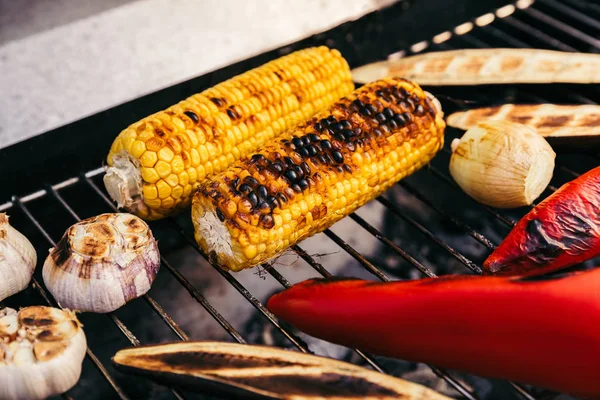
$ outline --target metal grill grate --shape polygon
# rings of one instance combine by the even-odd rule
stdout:
[[[477,204],[461,193],[448,174],[449,142],[461,133],[448,128],[446,147],[428,167],[398,184],[375,203],[397,221],[377,227],[359,212],[348,216],[353,223],[379,240],[384,253],[405,261],[402,265],[389,264],[380,257],[367,257],[349,243],[349,239],[331,229],[319,235],[353,259],[369,273],[384,281],[409,275],[404,265],[411,266],[423,276],[435,277],[441,270],[431,267],[430,256],[415,255],[415,245],[396,239],[392,225],[401,220],[414,234],[414,242],[431,244],[442,254],[436,258],[451,266],[443,272],[481,273],[481,260],[528,209],[502,212]],[[576,0],[539,0],[530,7],[524,2],[504,7],[435,37],[430,41],[416,43],[400,53],[409,54],[424,51],[482,47],[533,47],[573,51],[600,52],[600,6]],[[138,300],[109,315],[82,315],[89,343],[82,381],[70,394],[78,397],[90,389],[110,398],[128,399],[139,395],[163,397],[190,398],[192,394],[162,388],[146,382],[117,375],[106,357],[96,356],[97,349],[114,348],[164,340],[188,340],[192,339],[150,294],[142,298],[154,312],[154,316],[163,321],[169,334],[143,332],[144,340],[140,340],[128,326],[128,322],[137,317],[137,310],[144,310]],[[25,196],[15,196],[0,208],[10,214],[16,226],[27,235],[38,249],[52,246],[68,226],[82,218],[115,210],[100,182],[103,170],[99,168]],[[248,340],[228,319],[205,295],[205,290],[184,274],[176,263],[168,260],[173,249],[193,249],[265,319],[298,351],[312,351],[297,333],[277,320],[237,277],[213,264],[195,243],[190,226],[182,219],[171,218],[151,225],[152,229],[161,240],[162,270],[159,275],[175,281],[237,342],[244,343]],[[489,104],[507,102],[563,102],[596,104],[600,96],[599,87],[567,85],[545,86],[518,85],[513,87],[431,88],[434,93]],[[598,163],[598,155],[575,156],[560,154],[557,159],[556,175],[546,194]],[[57,305],[39,281],[40,267],[31,286],[25,293],[6,300],[6,305],[27,305],[42,302]],[[456,396],[472,399],[479,399],[479,393],[447,371],[432,367],[433,372],[443,378],[456,390]],[[320,276],[332,276],[328,269],[307,252],[302,244],[290,249]],[[512,396],[532,399],[545,397],[549,393],[512,384]],[[277,266],[265,264],[262,271],[284,287],[292,285]],[[356,353],[364,363],[381,372],[387,372],[380,360],[357,349]]]

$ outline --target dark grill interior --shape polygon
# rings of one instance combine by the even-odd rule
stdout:
[[[187,215],[150,224],[161,247],[162,269],[149,294],[108,315],[81,315],[88,339],[88,353],[80,382],[65,398],[200,398],[200,395],[168,389],[137,378],[127,377],[116,372],[110,363],[110,356],[122,347],[176,340],[231,340],[239,342],[262,343],[333,356],[368,365],[377,370],[419,380],[453,396],[468,398],[554,398],[555,393],[505,382],[490,381],[432,367],[433,372],[447,382],[441,382],[423,366],[375,357],[357,350],[353,353],[303,335],[276,319],[263,305],[270,293],[312,276],[350,275],[385,280],[456,273],[481,273],[480,264],[528,208],[500,211],[477,204],[458,189],[448,173],[449,143],[463,132],[448,128],[446,136],[446,146],[427,168],[402,181],[384,195],[323,233],[302,243],[271,265],[237,274],[231,274],[210,263],[193,241],[193,231]],[[465,48],[496,47],[528,47],[587,52],[600,52],[600,5],[577,0],[539,0],[527,9],[505,7],[495,12],[495,17],[478,18],[473,25],[462,25],[450,35],[446,33],[404,49],[405,53]],[[12,198],[0,208],[11,216],[11,223],[31,240],[38,251],[39,260],[33,284],[25,291],[6,300],[3,305],[15,307],[46,303],[57,305],[41,283],[41,269],[45,256],[43,249],[52,247],[67,228],[79,219],[115,210],[102,187],[102,168],[69,174],[74,177],[59,183],[51,181],[37,192]],[[513,85],[464,88],[425,88],[440,97],[447,113],[463,106],[466,99],[474,105],[551,102],[596,104],[600,98],[600,88],[592,85]],[[316,43],[323,43],[339,48],[355,67],[374,58],[364,53],[367,40],[354,44],[352,36],[347,37],[354,24],[380,24],[385,12],[393,16],[403,12],[400,4],[329,32],[281,49],[278,54]],[[554,177],[544,196],[551,193],[562,184],[597,165],[600,157],[593,153],[583,155],[559,153]],[[218,70],[197,84],[190,83],[185,89],[191,93],[223,78]],[[121,128],[137,118],[116,111],[107,118],[117,119]],[[2,194],[12,195],[24,187],[22,182],[15,188],[4,188]],[[259,57],[246,63],[248,68],[264,61]],[[0,162],[8,172],[9,157]],[[119,130],[104,133],[111,140]],[[84,122],[70,130],[87,127]],[[49,177],[35,177],[45,182]],[[419,321],[406,321],[408,326]]]

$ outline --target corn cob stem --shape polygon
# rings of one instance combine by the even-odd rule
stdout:
[[[394,183],[427,163],[443,145],[444,122],[439,102],[415,84],[402,79],[385,79],[365,86],[338,102],[325,112],[320,113],[307,122],[265,145],[259,153],[234,163],[229,170],[213,177],[202,185],[193,197],[192,214],[196,240],[206,252],[214,254],[221,265],[235,271],[269,260],[299,241],[325,229],[381,193]]]
[[[107,160],[109,167],[104,179],[108,193],[119,206],[147,220],[159,219],[175,213],[190,203],[193,190],[209,175],[223,171],[236,160],[257,150],[261,145],[293,127],[352,91],[353,85],[348,65],[339,52],[324,47],[302,50],[280,58],[215,86],[191,97],[167,109],[140,120],[121,132],[112,145]]]

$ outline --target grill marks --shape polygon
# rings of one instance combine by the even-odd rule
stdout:
[[[190,342],[151,346],[122,350],[117,353],[113,359],[116,368],[124,372],[138,374],[169,384],[183,385],[188,388],[199,391],[214,390],[214,385],[218,384],[221,392],[232,398],[246,397],[250,395],[280,399],[292,397],[299,399],[328,398],[361,399],[402,398],[424,398],[441,400],[447,398],[421,386],[336,360],[268,347],[211,342]],[[241,390],[246,396],[242,396]]]
[[[502,106],[481,108],[452,114],[448,118],[448,125],[466,130],[483,120],[504,120],[522,123],[534,128],[542,135],[548,137],[571,136],[587,136],[600,134],[600,106],[594,105],[557,105],[551,104],[525,105],[507,104]]]
[[[383,83],[367,91],[360,91],[343,99],[330,109],[330,114],[321,118],[314,118],[264,150],[263,154],[255,154],[248,159],[240,161],[233,174],[226,174],[224,180],[228,185],[222,186],[216,181],[201,188],[201,192],[215,201],[218,219],[232,224],[249,223],[267,229],[275,227],[274,216],[278,208],[287,208],[287,202],[303,192],[314,190],[324,182],[323,175],[333,176],[353,173],[376,154],[384,152],[390,140],[401,142],[417,136],[421,130],[415,128],[415,118],[435,118],[436,111],[431,101],[412,92],[412,84],[397,78],[394,85]],[[310,211],[314,220],[322,218],[328,213],[326,206]],[[236,211],[226,212],[236,200],[240,198]]]

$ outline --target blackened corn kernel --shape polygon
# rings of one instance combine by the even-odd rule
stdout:
[[[256,188],[259,184],[258,180],[251,176],[246,176],[243,180],[243,182],[252,188]]]
[[[238,201],[238,213],[247,213],[248,223],[242,228],[230,225],[228,216],[224,224],[231,233],[238,261],[225,265],[238,269],[266,261],[297,241],[325,228],[378,194],[402,177],[427,163],[443,143],[443,120],[432,102],[428,102],[424,93],[418,86],[400,79],[393,78],[366,86],[347,98],[343,99],[326,114],[322,113],[285,135],[285,139],[271,141],[262,152],[271,161],[273,152],[280,152],[282,174],[274,177],[270,172],[276,162],[262,170],[249,161],[241,161],[223,175],[247,176],[248,171],[268,189],[268,196],[259,196],[258,206],[245,207],[240,199],[231,199],[231,193],[220,183],[216,187],[224,192],[225,198],[216,203],[200,190],[198,198],[211,209],[226,201]],[[416,93],[420,104],[424,110],[423,116],[418,116],[410,107],[408,99],[412,92]],[[305,152],[298,152],[291,142],[294,136],[303,141]],[[406,114],[413,119],[402,127],[397,124],[397,114],[404,118]],[[409,96],[402,95],[400,87],[409,88]],[[237,237],[250,238],[250,244],[238,241]],[[370,115],[360,114],[359,105]],[[403,100],[409,107],[405,109],[400,105]],[[374,91],[379,91],[379,96],[375,98]],[[256,187],[252,193],[259,193]]]
[[[266,200],[272,209],[279,207],[279,202],[276,197],[271,195],[272,196],[268,196]]]
[[[309,140],[309,142],[314,143],[316,143],[320,141],[320,136],[316,134],[309,134],[306,136]]]
[[[288,201],[288,199],[284,193],[278,193],[277,196],[278,201],[281,203],[287,203]]]
[[[190,118],[194,123],[198,123],[199,122],[199,118],[198,118],[197,114],[196,114],[192,111],[188,111],[190,110],[184,112],[184,114]]]
[[[320,142],[321,147],[326,151],[331,149],[332,148],[331,143],[330,141],[325,139]]]
[[[339,151],[333,151],[331,155],[333,159],[336,163],[341,163],[344,161],[344,157],[342,153]]]
[[[257,195],[261,198],[266,198],[268,195],[268,191],[265,185],[260,185],[256,190]]]
[[[247,198],[250,202],[252,206],[252,207],[256,207],[258,204],[258,196],[253,192],[252,192],[247,195]]]
[[[403,127],[406,123],[407,122],[406,118],[404,114],[398,114],[394,116],[393,120],[398,126]]]
[[[324,128],[322,124],[320,123],[315,123],[314,126],[313,126],[316,131],[321,132],[322,132]]]
[[[255,162],[259,162],[265,160],[265,157],[261,154],[255,154],[251,157],[251,161],[257,163]]]
[[[245,183],[242,183],[239,187],[238,189],[241,193],[245,195],[253,191],[252,187]]]
[[[282,166],[279,162],[275,162],[277,163],[272,163],[270,166],[270,170],[277,174],[281,174],[282,173],[284,168]]]
[[[341,120],[340,123],[344,129],[350,129],[352,128],[352,124],[347,120]]]
[[[340,123],[335,123],[331,125],[330,130],[331,128],[334,133],[337,133],[341,132],[344,128],[342,124]]]
[[[307,157],[309,154],[309,152],[307,148],[305,147],[303,147],[297,150],[298,154],[303,157]]]
[[[352,138],[355,134],[354,130],[350,129],[344,129],[342,132],[342,133],[346,139]]]
[[[305,190],[309,188],[309,185],[307,180],[306,179],[302,179],[298,181],[298,186],[302,189],[300,190]]]
[[[301,138],[295,137],[292,140],[292,144],[298,149],[302,148],[304,145],[304,143]]]
[[[289,182],[294,182],[296,181],[298,177],[296,173],[291,169],[289,169],[285,171],[283,175]]]
[[[222,211],[218,208],[216,208],[216,212],[217,216],[218,217],[220,221],[224,221],[225,219],[225,217]]]
[[[393,118],[394,114],[394,113],[389,107],[385,107],[383,111],[384,116],[389,119],[389,118]]]

